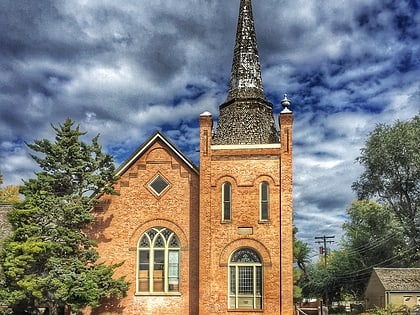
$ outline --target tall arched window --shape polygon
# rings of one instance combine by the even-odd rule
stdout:
[[[269,219],[269,186],[268,182],[265,181],[260,184],[260,221],[268,221]]]
[[[138,244],[138,271],[137,275],[138,281],[137,288],[137,292],[179,292],[179,259],[180,243],[178,238],[175,233],[168,229],[163,227],[154,227],[145,232],[141,237]]]
[[[232,217],[232,213],[231,204],[232,200],[231,195],[232,197],[231,190],[231,185],[229,182],[225,182],[222,186],[222,221],[227,222],[231,221]]]
[[[232,254],[229,264],[229,309],[262,309],[262,292],[263,282],[262,275],[263,275],[261,259],[257,252],[249,248],[242,248]]]

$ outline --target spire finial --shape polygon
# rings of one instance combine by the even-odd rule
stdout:
[[[291,102],[287,95],[288,94],[284,94],[284,97],[282,101],[281,102],[282,107],[283,105],[283,111],[282,109],[281,113],[290,113],[292,112],[289,108],[291,104]]]
[[[265,100],[265,96],[263,90],[261,72],[257,47],[256,35],[252,10],[251,0],[241,0],[239,14],[234,52],[231,74],[229,93],[226,101],[228,101],[234,98],[261,98]]]

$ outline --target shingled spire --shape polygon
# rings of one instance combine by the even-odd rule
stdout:
[[[240,7],[234,51],[230,83],[230,87],[227,101],[239,97],[253,97],[266,99],[265,98],[263,91],[261,72],[257,47],[256,36],[252,11],[251,0],[241,0]]]
[[[252,8],[251,0],[241,0],[239,14],[232,66],[230,84],[228,96],[226,102],[220,106],[220,112],[218,124],[213,139],[213,144],[257,144],[278,143],[278,135],[275,125],[272,110],[272,104],[267,101],[263,91],[261,73]]]

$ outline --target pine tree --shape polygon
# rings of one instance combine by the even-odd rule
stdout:
[[[113,279],[113,272],[122,264],[107,265],[97,262],[98,256],[94,242],[87,237],[83,231],[93,220],[90,211],[97,201],[96,197],[102,194],[116,194],[112,187],[115,182],[115,169],[112,157],[103,153],[98,141],[99,136],[94,137],[89,145],[79,139],[86,134],[80,131],[79,126],[75,127],[73,120],[67,119],[60,127],[51,126],[56,133],[55,142],[43,139],[27,145],[37,154],[32,154],[32,158],[39,164],[41,171],[36,173],[36,178],[26,181],[20,190],[24,197],[23,201],[15,205],[9,216],[13,229],[12,236],[5,241],[0,260],[4,272],[5,280],[4,288],[0,289],[0,299],[21,312],[23,311],[35,312],[37,307],[48,307],[50,314],[57,314],[65,305],[74,311],[87,306],[99,307],[101,299],[111,297],[121,297],[128,290],[128,285],[123,278]]]

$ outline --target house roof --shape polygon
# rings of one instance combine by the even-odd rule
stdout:
[[[160,140],[167,146],[193,171],[198,174],[199,174],[198,168],[194,164],[191,160],[187,157],[162,133],[159,131],[157,131],[141,146],[124,162],[119,166],[116,172],[118,176],[122,175],[134,162],[158,140]]]
[[[386,291],[420,291],[420,268],[374,268],[373,271],[377,276],[384,287]]]

